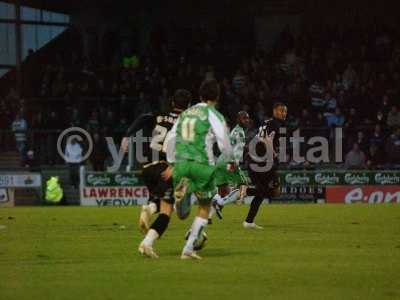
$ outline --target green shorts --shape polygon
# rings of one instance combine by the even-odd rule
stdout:
[[[246,176],[242,170],[238,167],[237,167],[235,171],[228,171],[227,168],[227,163],[220,161],[217,164],[217,170],[215,174],[215,184],[216,186],[227,185],[238,186],[243,185],[247,185],[248,181]]]
[[[187,178],[189,182],[187,193],[194,193],[197,197],[200,203],[208,204],[216,192],[215,175],[217,171],[217,167],[205,164],[201,164],[193,161],[185,161],[183,162],[179,162],[174,165],[173,178],[174,188],[178,185],[183,178]]]

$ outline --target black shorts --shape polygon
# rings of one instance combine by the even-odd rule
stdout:
[[[156,203],[162,199],[168,203],[172,204],[174,203],[174,199],[172,195],[173,189],[172,177],[167,181],[163,180],[161,176],[162,172],[166,170],[168,166],[168,163],[164,161],[154,162],[143,166],[143,170],[142,175],[144,182],[148,189],[150,194],[150,200]]]
[[[255,186],[256,194],[262,197],[271,197],[273,194],[274,190],[276,190],[279,186],[279,177],[277,171],[277,167],[273,165],[272,169],[266,172],[259,172],[253,171],[250,167],[248,173],[252,183]]]

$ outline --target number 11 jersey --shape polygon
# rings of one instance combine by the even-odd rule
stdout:
[[[204,103],[199,103],[185,110],[180,116],[173,130],[176,131],[175,152],[175,162],[186,161],[193,161],[204,164],[211,165],[215,165],[215,159],[213,151],[213,147],[216,141],[226,162],[232,161],[233,158],[232,149],[229,138],[229,134],[224,117],[216,110],[214,106]]]

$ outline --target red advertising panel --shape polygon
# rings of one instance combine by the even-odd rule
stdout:
[[[400,186],[398,185],[389,186],[375,185],[369,186],[336,186],[326,187],[326,202],[329,203],[393,203],[400,203]]]

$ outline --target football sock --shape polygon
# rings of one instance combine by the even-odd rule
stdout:
[[[238,198],[240,194],[240,190],[238,189],[234,189],[236,190],[231,191],[227,196],[223,198],[223,202],[222,205],[224,205],[235,202]]]
[[[160,238],[161,237],[167,228],[170,220],[170,217],[167,215],[162,213],[158,215],[158,216],[151,226],[150,227],[150,228],[155,230],[158,234]]]
[[[208,224],[208,220],[197,216],[194,220],[193,223],[191,227],[191,231],[183,250],[183,253],[190,252],[192,252],[194,248],[194,244],[196,240],[200,237],[203,231],[207,225]]]
[[[263,198],[260,196],[255,196],[252,201],[250,207],[246,221],[248,223],[253,223],[256,216],[258,212],[260,206],[263,201]]]
[[[152,247],[154,242],[159,236],[159,235],[156,230],[152,229],[150,229],[147,233],[143,241],[141,242],[145,245],[149,247]]]

